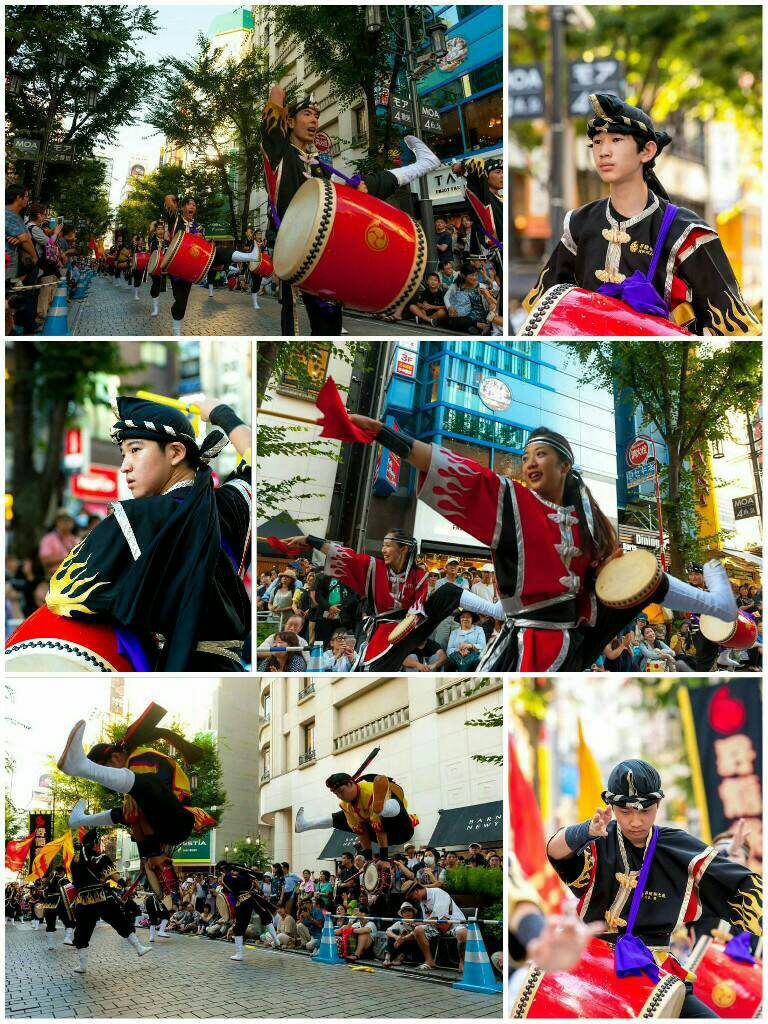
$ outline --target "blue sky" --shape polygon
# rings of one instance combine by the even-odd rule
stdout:
[[[144,36],[135,42],[138,47],[150,61],[158,62],[166,55],[187,56],[196,51],[196,39],[200,32],[207,33],[213,19],[220,14],[235,10],[242,6],[235,3],[215,4],[198,4],[187,2],[182,4],[149,5],[151,10],[157,11],[158,32],[153,36]],[[121,192],[132,158],[142,156],[147,159],[147,170],[157,168],[162,137],[150,126],[140,120],[134,125],[121,128],[116,143],[99,150],[113,157],[114,162],[110,198],[111,204],[116,205],[119,201]]]

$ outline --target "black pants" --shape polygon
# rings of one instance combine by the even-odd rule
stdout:
[[[301,292],[310,323],[310,334],[314,336],[340,336],[342,331],[342,307],[338,305],[324,302],[309,294]],[[290,285],[281,281],[281,333],[287,336],[295,336],[293,291]]]
[[[150,276],[151,283],[150,296],[153,298],[158,298],[161,292],[166,292],[166,287],[167,275],[162,275],[158,276]]]
[[[162,920],[170,920],[170,913],[163,903],[155,897],[149,898],[145,901],[145,911],[149,920],[151,925],[156,927],[160,924]]]
[[[133,923],[129,921],[121,904],[115,898],[109,898],[101,902],[88,905],[82,905],[78,904],[74,938],[74,944],[77,949],[87,948],[96,925],[100,919],[111,925],[118,934],[124,938],[134,933]]]
[[[260,290],[262,281],[262,277],[249,270],[249,275],[251,283],[251,294],[257,294]]]
[[[132,271],[131,275],[132,285],[136,288],[140,287],[144,280],[144,276],[145,272],[144,269],[138,270],[139,269]]]
[[[426,620],[399,642],[393,645],[392,649],[362,670],[371,671],[401,671],[403,662],[435,629],[443,620],[459,608],[464,589],[454,584],[446,583],[434,591],[426,601],[424,605]],[[393,621],[392,628],[397,624]]]
[[[156,856],[163,852],[163,845],[177,845],[190,837],[194,827],[194,815],[182,805],[168,786],[156,776],[145,774],[137,774],[130,794],[146,818],[154,834],[138,843],[140,854],[145,857]],[[115,823],[125,825],[122,808],[112,810],[112,818]]]
[[[176,321],[182,321],[185,317],[188,301],[192,286],[192,283],[181,279],[171,277],[171,283],[174,300],[171,309],[172,319]]]
[[[414,835],[414,827],[409,812],[398,799],[392,795],[391,799],[396,799],[399,806],[398,814],[393,817],[382,818],[382,822],[385,828],[388,842],[390,846],[405,844]],[[344,812],[340,810],[332,814],[333,827],[342,831],[355,834],[348,823]],[[374,833],[370,831],[371,839],[375,841]]]
[[[694,988],[693,984],[689,982],[685,982],[686,994],[681,1010],[680,1015],[681,1019],[715,1018],[719,1019],[719,1015],[715,1012],[694,994]]]
[[[44,914],[44,918],[46,925],[46,932],[56,932],[56,919],[60,919],[65,928],[72,928],[76,925],[74,921],[65,910],[61,909],[61,902],[57,908],[49,909],[45,909]]]

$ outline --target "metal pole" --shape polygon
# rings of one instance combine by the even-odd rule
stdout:
[[[46,160],[50,142],[50,137],[52,130],[54,117],[57,109],[57,89],[55,84],[52,90],[52,94],[48,108],[46,124],[38,165],[35,176],[34,191],[34,197],[39,202],[42,182],[44,174]]]
[[[355,550],[363,552],[366,533],[368,516],[372,494],[373,478],[377,445],[373,444],[366,453],[367,463],[363,477],[364,483],[360,493],[361,497],[360,514],[357,522],[356,535],[354,545]],[[387,380],[387,369],[389,365],[395,342],[391,341],[378,343],[378,357],[376,371],[376,377],[377,385],[371,415],[372,419],[380,419],[384,404]]]
[[[667,571],[667,564],[664,549],[664,538],[662,508],[658,472],[658,460],[656,456],[656,445],[654,440],[653,445],[654,471],[654,479],[657,507],[658,525],[660,544],[660,560],[663,571]]]
[[[555,5],[550,8],[550,29],[552,72],[552,91],[550,129],[551,134],[549,183],[550,187],[550,219],[553,245],[558,243],[562,235],[565,212],[564,185],[564,168],[563,164],[565,149],[564,141],[565,123],[563,116],[563,81],[562,76],[565,46],[565,10],[563,6]]]
[[[763,504],[762,487],[758,457],[750,415],[746,414],[750,461],[751,461],[759,512],[761,523],[763,519]]]
[[[412,35],[409,20],[408,5],[403,7],[404,15],[404,30],[406,45],[407,74],[414,120],[414,134],[419,140],[423,140],[420,111],[420,102],[415,75],[415,60]],[[436,235],[434,225],[433,209],[425,176],[418,178],[419,196],[420,220],[426,236],[428,253],[428,270],[437,265]]]

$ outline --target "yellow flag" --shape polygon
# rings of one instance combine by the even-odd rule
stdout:
[[[603,784],[600,770],[592,753],[585,740],[580,717],[578,723],[578,758],[579,780],[578,809],[578,820],[583,821],[592,818],[596,810],[603,805],[601,794],[603,789]]]

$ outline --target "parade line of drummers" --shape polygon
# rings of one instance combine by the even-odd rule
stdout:
[[[130,243],[118,230],[113,248],[105,255],[108,273],[132,285],[137,300],[141,284],[151,280],[152,316],[158,316],[160,295],[170,287],[174,298],[171,308],[173,335],[181,335],[192,284],[207,284],[212,296],[215,278],[223,269],[236,278],[239,265],[246,265],[255,310],[263,280],[274,276],[279,282],[282,333],[290,337],[299,333],[297,310],[299,298],[303,301],[313,335],[337,336],[343,332],[343,308],[398,319],[425,286],[429,255],[424,228],[405,212],[383,200],[440,166],[440,160],[419,137],[407,136],[402,140],[415,159],[401,166],[350,177],[317,156],[313,143],[319,127],[319,111],[312,96],[305,96],[288,106],[283,88],[274,85],[262,116],[262,147],[270,220],[269,238],[275,239],[271,254],[262,236],[250,228],[238,249],[206,240],[204,227],[196,221],[197,207],[194,197],[165,196],[163,215],[150,225],[147,240],[134,236]],[[503,162],[478,157],[452,163],[452,171],[464,179],[471,225],[467,258],[495,260],[495,273],[501,278],[501,237],[503,226]],[[456,279],[474,275],[471,263],[461,265]]]

